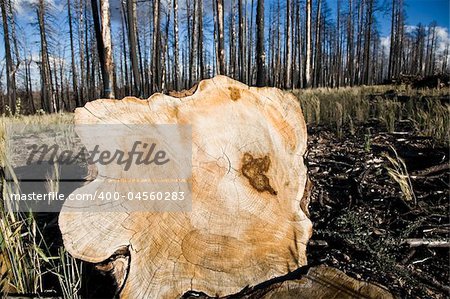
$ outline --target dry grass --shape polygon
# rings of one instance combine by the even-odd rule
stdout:
[[[406,201],[414,201],[415,206],[417,204],[417,200],[414,192],[409,173],[406,166],[405,162],[399,156],[396,150],[391,145],[391,149],[396,157],[392,157],[388,154],[385,154],[385,156],[392,166],[386,168],[389,176],[399,185],[404,197]]]
[[[441,103],[439,97],[449,96],[449,89],[435,90],[427,90],[421,91],[394,86],[364,86],[360,87],[333,89],[324,88],[305,90],[296,90],[292,92],[299,98],[307,124],[324,125],[334,128],[338,136],[342,136],[342,131],[346,129],[353,131],[355,125],[361,124],[370,120],[378,120],[388,132],[395,132],[400,121],[408,121],[413,125],[418,135],[432,137],[439,142],[448,144],[450,135],[450,105]],[[381,96],[389,90],[396,90],[398,94],[410,98],[406,101],[401,101],[395,96],[389,100]]]
[[[79,298],[78,291],[81,286],[81,277],[82,269],[80,261],[74,259],[61,247],[57,256],[52,255],[48,246],[45,242],[36,220],[32,212],[16,212],[8,203],[12,194],[20,193],[20,187],[9,160],[7,141],[7,127],[16,124],[25,124],[34,127],[46,126],[50,124],[68,124],[72,122],[73,116],[69,114],[56,114],[52,115],[21,116],[17,115],[13,117],[0,117],[0,181],[1,187],[0,210],[0,293],[7,294],[41,294],[46,291],[43,286],[44,275],[55,275],[59,283],[60,292],[63,298]],[[53,177],[47,184],[49,191],[56,191],[59,186],[58,178]],[[12,176],[13,182],[6,182],[5,175],[5,170]]]

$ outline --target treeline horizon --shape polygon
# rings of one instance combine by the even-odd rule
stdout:
[[[14,114],[19,99],[25,113],[69,111],[99,97],[119,99],[129,95],[145,98],[156,92],[189,89],[200,80],[223,74],[249,85],[278,87],[285,89],[371,85],[390,81],[404,75],[424,76],[448,72],[449,44],[440,50],[436,22],[427,25],[407,26],[403,0],[336,0],[336,11],[332,13],[327,0],[124,0],[116,1],[102,0],[63,0],[67,27],[55,28],[52,23],[52,8],[49,2],[42,0],[30,2],[36,25],[34,29],[39,36],[39,55],[32,55],[29,41],[18,37],[18,16],[13,0],[0,0],[5,58],[5,63],[0,71],[1,112]],[[379,15],[387,16],[384,21],[390,23],[390,33],[387,44],[379,32]],[[111,23],[111,12],[114,18]]]

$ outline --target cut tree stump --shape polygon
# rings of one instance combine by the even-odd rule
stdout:
[[[193,289],[216,297],[236,293],[248,285],[255,285],[294,270],[306,263],[306,245],[312,233],[312,225],[306,214],[306,196],[304,197],[307,175],[303,157],[305,153],[307,135],[305,123],[297,97],[275,88],[252,88],[223,76],[200,82],[194,94],[180,99],[157,93],[146,100],[129,97],[119,100],[102,99],[87,103],[85,107],[76,109],[75,124],[191,124],[192,131],[192,212],[81,212],[69,210],[64,206],[58,219],[66,249],[76,258],[93,263],[100,263],[99,269],[112,272],[121,286],[120,297],[125,298],[175,298]],[[100,185],[96,183],[99,177],[108,176],[109,165],[102,165],[95,180],[73,193],[94,193]],[[119,182],[113,191],[124,191],[126,179],[116,178]],[[91,132],[94,136],[103,132]]]

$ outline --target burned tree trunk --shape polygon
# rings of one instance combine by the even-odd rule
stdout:
[[[288,0],[286,2],[286,18],[285,39],[285,52],[286,66],[285,70],[286,74],[285,83],[285,87],[289,89],[292,88],[292,58],[291,54],[292,50],[291,51],[292,45],[291,26],[291,2],[292,1]]]
[[[45,7],[44,0],[39,0],[37,9],[37,13],[40,35],[41,57],[41,86],[41,101],[43,104],[43,109],[49,112],[56,112],[56,105],[53,90],[50,68],[48,51],[47,40],[45,25]]]
[[[152,91],[160,91],[162,83],[161,80],[161,48],[160,50],[161,43],[160,20],[160,0],[154,0],[153,3],[153,30],[152,53],[152,80],[153,84]]]
[[[132,71],[134,80],[134,94],[140,96],[142,91],[141,88],[140,72],[139,71],[137,52],[137,39],[136,32],[137,28],[136,19],[136,4],[135,0],[127,0],[127,11],[128,29],[128,33],[131,63],[132,67]]]
[[[108,98],[114,98],[113,81],[112,47],[111,42],[109,7],[109,0],[100,0],[101,9],[99,13],[97,0],[91,0],[93,14],[94,26],[96,38],[101,71],[103,80],[103,97]]]
[[[78,107],[82,106],[78,91],[77,72],[76,66],[75,63],[75,47],[73,37],[73,30],[72,19],[71,8],[71,4],[70,0],[67,0],[68,13],[69,33],[70,40],[71,58],[72,83],[72,88],[73,96],[75,99],[76,107]]]
[[[256,48],[256,53],[257,75],[257,86],[264,86],[266,83],[265,60],[264,32],[264,0],[258,0],[257,2],[256,23],[257,21]]]
[[[6,78],[7,88],[8,104],[13,114],[15,112],[16,100],[16,91],[15,72],[12,59],[10,42],[8,21],[7,16],[6,5],[5,0],[0,1],[2,18],[3,22],[3,26],[4,40],[5,46],[4,46],[6,62]]]
[[[307,87],[311,87],[311,59],[312,55],[311,42],[311,15],[312,7],[311,1],[313,0],[306,0],[306,51],[305,72],[305,86]]]
[[[110,13],[109,0],[100,0],[100,14],[102,27],[101,33],[103,42],[104,64],[105,73],[103,77],[104,83],[104,96],[108,98],[115,98],[114,87],[114,75],[113,54],[111,38]]]
[[[173,11],[174,25],[174,66],[173,64],[174,72],[174,86],[175,90],[179,90],[180,86],[179,81],[180,83],[180,74],[179,69],[180,71],[179,60],[179,36],[178,15],[178,0],[174,0],[173,4],[173,8],[174,12]]]
[[[218,64],[219,72],[217,72],[221,75],[225,75],[225,60],[224,39],[224,13],[223,0],[215,0],[216,2],[215,9],[216,7],[217,28],[218,32],[217,34],[218,40],[217,38],[218,56]]]

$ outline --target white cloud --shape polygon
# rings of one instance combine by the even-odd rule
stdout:
[[[444,57],[443,56],[447,46],[450,45],[450,40],[449,29],[444,27],[436,26],[436,50],[435,55],[436,53],[437,69],[441,66]],[[389,56],[390,44],[390,36],[381,37],[381,46],[384,47],[384,54]],[[410,34],[414,34],[418,27],[413,25],[405,25],[405,33]],[[429,27],[425,27],[425,31],[426,35],[425,39],[427,40],[429,31]],[[448,65],[450,65],[450,54],[448,58]]]
[[[448,28],[440,27],[436,27],[437,45],[437,57],[438,67],[441,66],[445,59],[444,54],[445,50],[450,46],[450,38],[448,30]],[[450,57],[447,52],[447,65],[450,65]]]
[[[381,42],[381,45],[384,50],[384,54],[387,55],[389,55],[390,45],[390,36],[384,36],[386,37],[382,37],[380,38]]]
[[[31,14],[35,15],[34,9],[37,4],[38,4],[38,0],[12,0],[15,10],[20,16],[27,16]],[[44,4],[48,6],[46,7],[51,7],[53,12],[60,12],[64,11],[65,7],[65,5],[63,1],[59,0],[45,0]]]

